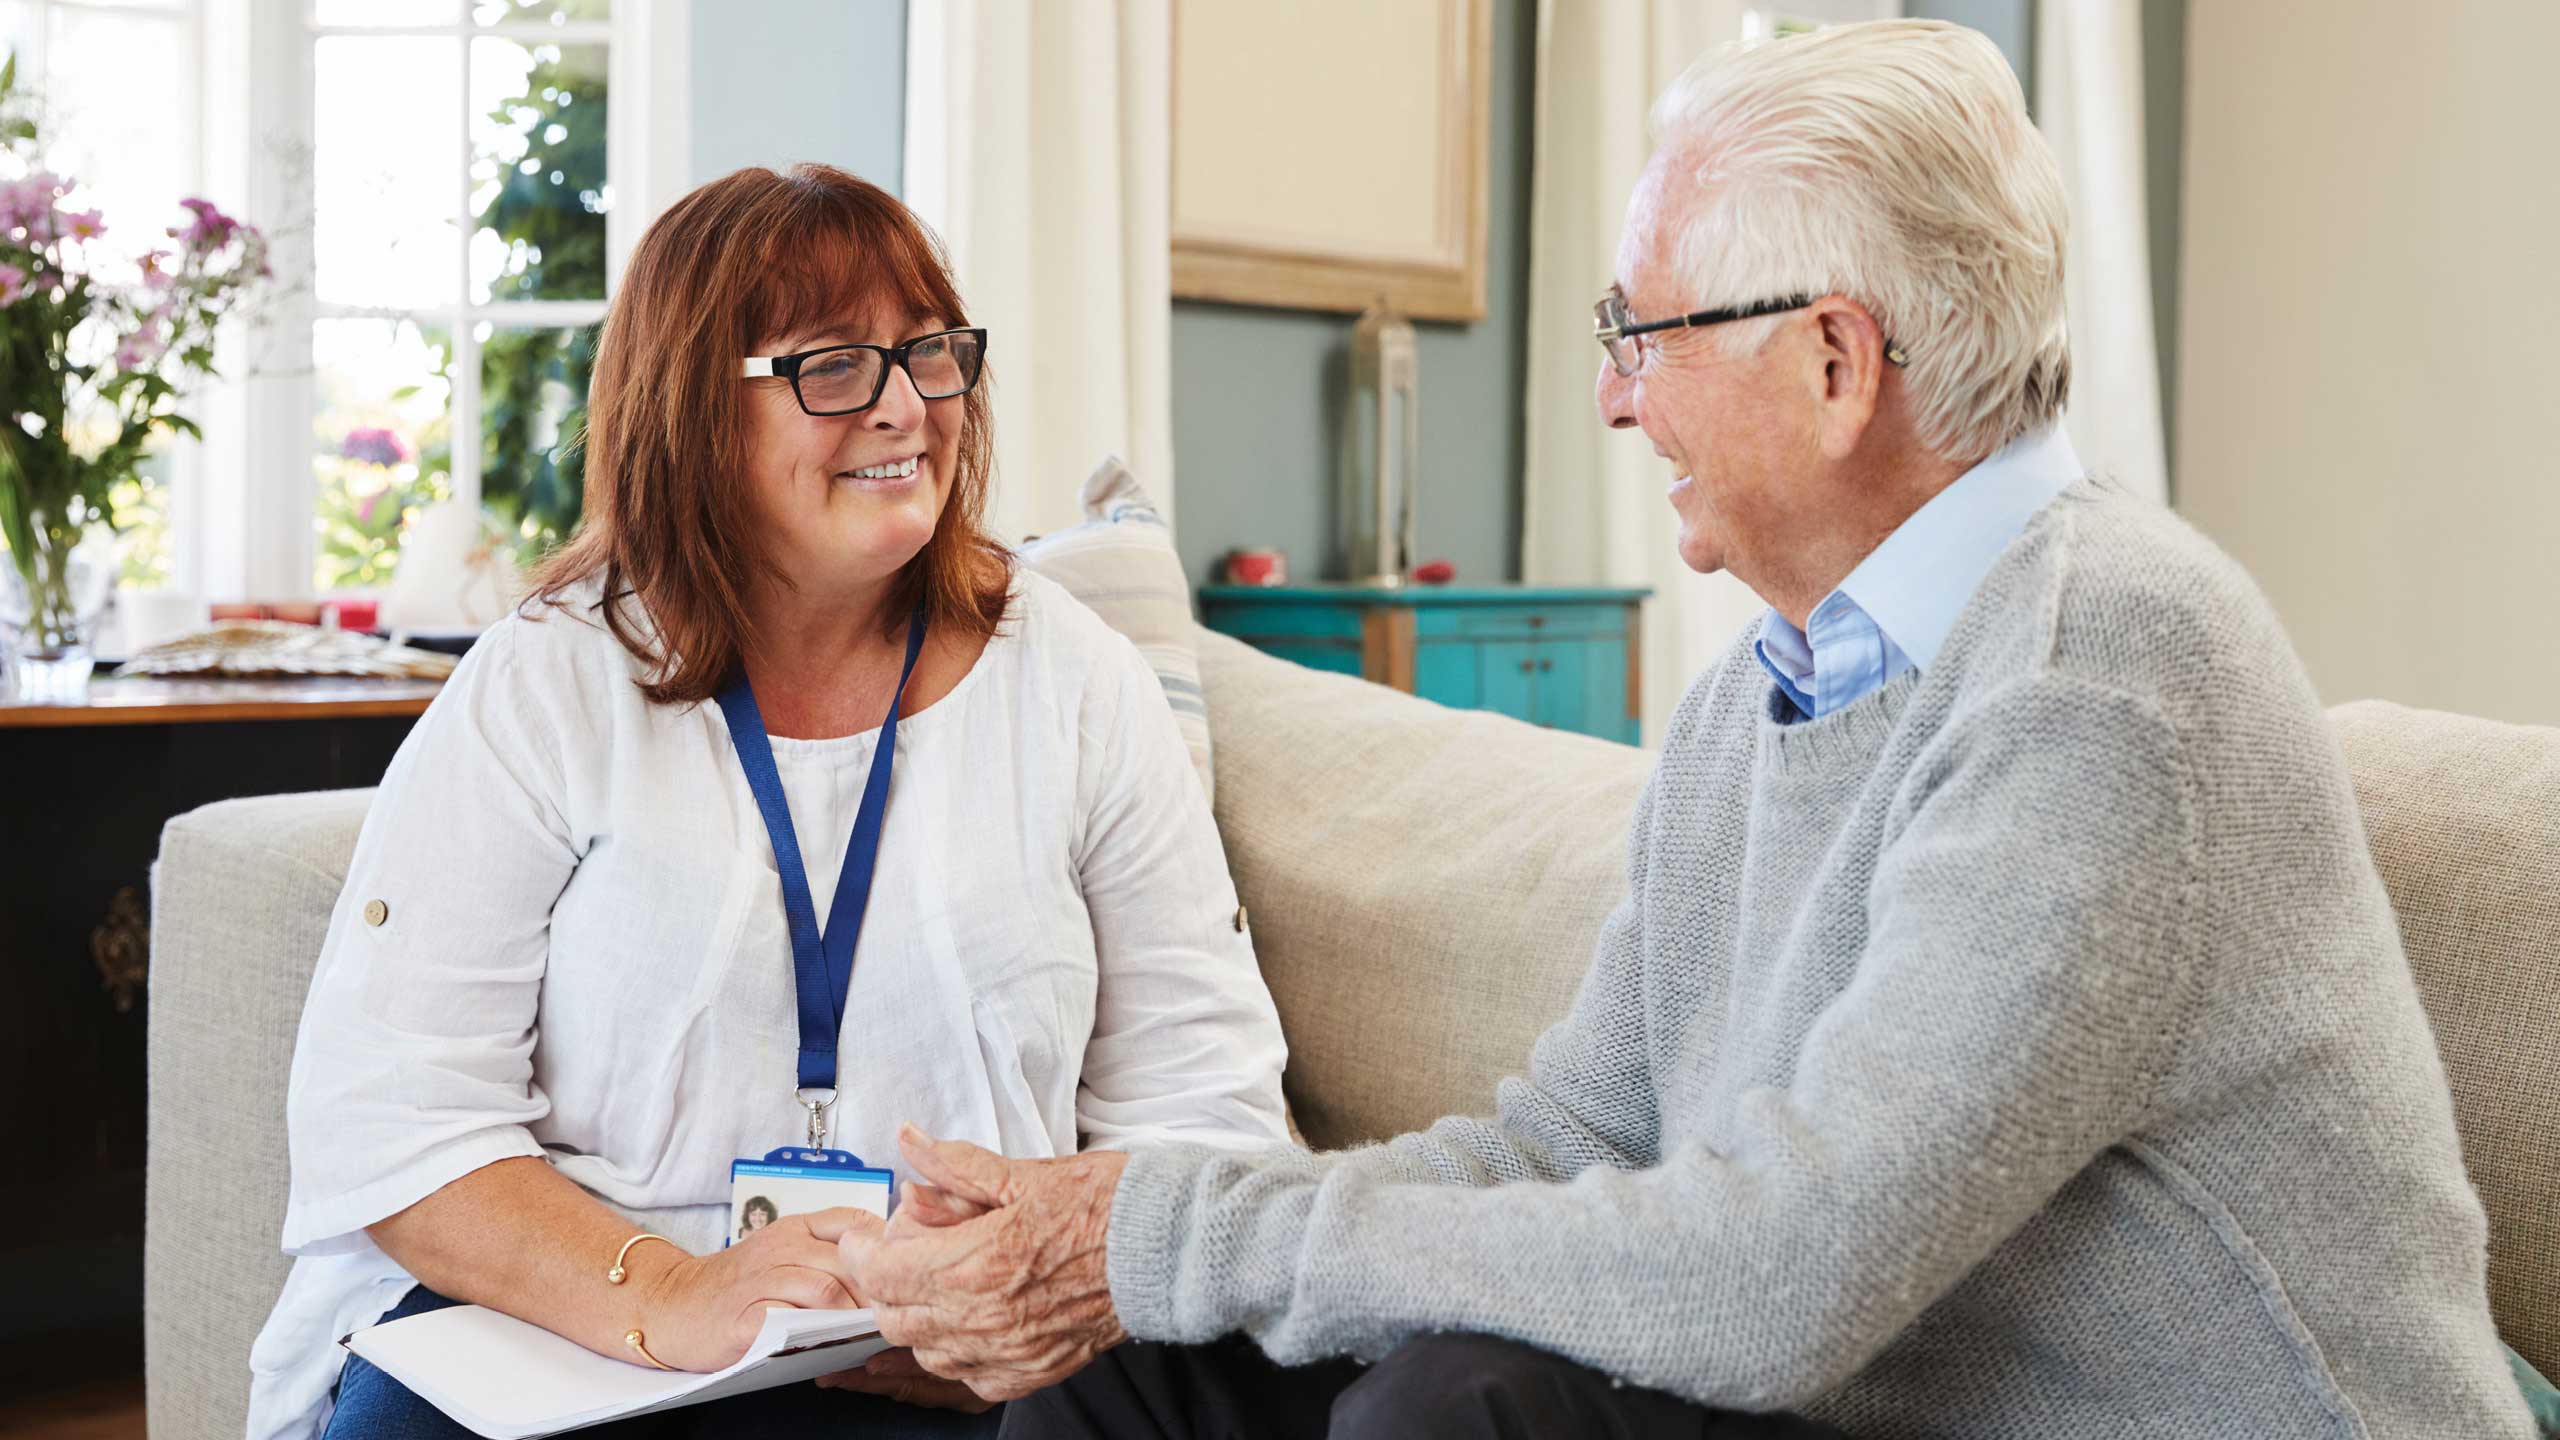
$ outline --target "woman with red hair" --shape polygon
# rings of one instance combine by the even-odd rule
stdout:
[[[641,239],[603,329],[591,391],[584,526],[536,575],[534,598],[480,640],[398,754],[369,810],[303,1015],[288,1101],[293,1177],[283,1239],[297,1263],[253,1355],[252,1436],[462,1435],[461,1428],[332,1341],[378,1320],[471,1301],[635,1364],[716,1371],[742,1355],[767,1308],[860,1306],[804,1214],[736,1233],[730,1164],[803,1144],[890,1160],[903,1121],[1025,1157],[1175,1138],[1242,1147],[1285,1141],[1278,1082],[1284,1049],[1203,794],[1154,675],[1132,646],[983,532],[991,459],[986,330],[971,324],[934,241],[894,197],[839,170],[736,172],[680,200]],[[989,1434],[987,1407],[894,1352],[834,1383],[764,1392],[622,1425],[887,1434]]]

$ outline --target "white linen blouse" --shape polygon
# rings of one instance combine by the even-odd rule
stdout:
[[[292,1177],[282,1245],[298,1259],[254,1350],[249,1436],[313,1436],[325,1423],[342,1356],[335,1339],[376,1319],[415,1283],[364,1230],[491,1161],[536,1155],[631,1219],[700,1253],[728,1231],[730,1161],[805,1141],[791,949],[772,847],[717,705],[652,705],[633,684],[641,667],[599,622],[590,588],[571,610],[511,616],[478,642],[398,752],[367,815],[305,1005],[287,1098]],[[1279,1084],[1286,1051],[1206,802],[1156,678],[1132,645],[1045,577],[1017,570],[1007,620],[968,674],[939,702],[902,719],[873,892],[852,971],[829,1144],[894,1167],[900,1121],[1025,1158],[1174,1138],[1240,1147],[1286,1141]],[[878,731],[834,739],[771,741],[820,917],[827,913]]]

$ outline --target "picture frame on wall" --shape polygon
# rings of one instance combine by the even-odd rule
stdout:
[[[1377,302],[1417,319],[1475,321],[1485,315],[1490,171],[1492,0],[1294,0],[1288,5],[1173,0],[1171,289],[1177,298],[1358,314]]]

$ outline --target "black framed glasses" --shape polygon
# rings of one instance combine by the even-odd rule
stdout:
[[[1668,319],[1638,322],[1631,316],[1623,293],[1614,287],[1594,305],[1594,333],[1619,376],[1634,376],[1642,356],[1637,337],[1674,328],[1697,328],[1791,311],[1811,306],[1818,297],[1804,294],[1755,302],[1741,306],[1698,311]],[[1888,338],[1884,347],[1888,362],[1898,366],[1908,363],[1902,346]]]
[[[836,345],[777,357],[746,357],[743,362],[743,378],[784,378],[790,382],[800,406],[810,416],[833,416],[863,411],[878,402],[892,367],[905,369],[921,398],[932,400],[962,395],[975,387],[982,371],[988,332],[982,328],[961,328],[934,333],[887,347],[864,344]]]

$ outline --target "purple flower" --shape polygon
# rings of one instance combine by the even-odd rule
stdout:
[[[24,229],[30,246],[41,245],[54,237],[54,204],[69,188],[68,182],[49,172],[40,171],[0,187],[0,232]]]
[[[382,427],[360,427],[350,431],[343,439],[339,453],[344,458],[387,467],[410,459],[414,453],[406,440],[395,431]]]
[[[23,268],[0,262],[0,307],[12,306],[29,291],[29,272]]]
[[[102,212],[95,209],[78,212],[65,212],[63,216],[65,223],[64,233],[70,238],[85,241],[97,239],[105,234]]]
[[[181,240],[192,251],[204,253],[219,249],[233,238],[234,234],[244,228],[241,223],[225,214],[211,202],[197,197],[188,197],[179,203],[193,215],[193,221],[184,229],[172,228],[167,232],[171,237]]]

